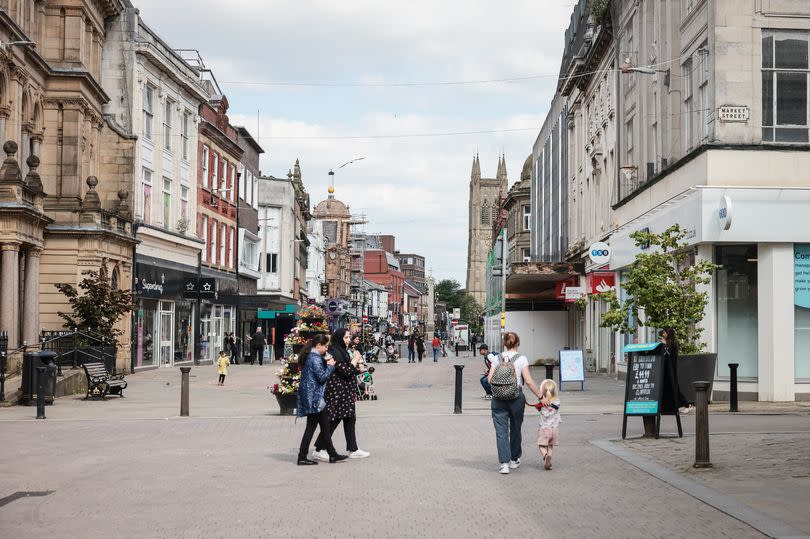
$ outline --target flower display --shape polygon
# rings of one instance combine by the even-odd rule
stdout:
[[[286,360],[282,361],[282,367],[275,372],[279,379],[279,383],[273,385],[273,393],[281,395],[294,394],[298,391],[300,383],[300,371],[297,365],[297,356],[294,364]]]
[[[297,329],[301,331],[314,332],[329,332],[329,328],[325,321],[322,320],[318,321],[310,320],[312,321],[306,321],[302,320],[299,324]]]
[[[320,319],[322,320],[326,318],[326,314],[322,308],[315,305],[309,305],[299,310],[298,315],[300,318],[315,319]]]
[[[297,393],[300,383],[300,369],[298,352],[301,346],[305,345],[311,333],[328,333],[329,329],[323,309],[314,305],[310,305],[301,309],[298,313],[299,319],[296,327],[291,330],[285,337],[285,350],[286,356],[282,361],[282,366],[276,373],[279,383],[273,385],[272,392],[276,395],[288,395]]]

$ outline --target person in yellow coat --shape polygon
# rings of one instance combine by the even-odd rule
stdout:
[[[218,370],[219,378],[218,385],[224,385],[225,378],[228,373],[228,366],[230,362],[229,356],[227,351],[222,350],[218,359]]]

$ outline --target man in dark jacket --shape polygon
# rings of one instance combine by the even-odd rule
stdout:
[[[413,332],[408,337],[407,345],[408,355],[408,362],[411,363],[415,362],[415,338]]]
[[[266,337],[260,328],[257,328],[251,340],[251,350],[250,361],[251,365],[255,365],[255,358],[258,358],[259,366],[263,365],[264,350],[266,343]]]

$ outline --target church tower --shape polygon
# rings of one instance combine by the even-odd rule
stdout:
[[[492,227],[497,220],[501,197],[507,193],[508,183],[505,156],[499,156],[496,178],[482,178],[479,159],[477,153],[473,159],[469,189],[468,214],[468,244],[466,289],[475,299],[479,305],[484,306],[486,301],[486,264],[492,241]]]

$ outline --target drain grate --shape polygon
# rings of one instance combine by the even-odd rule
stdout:
[[[424,389],[432,387],[432,384],[412,384],[408,386],[408,388],[413,389]]]
[[[16,500],[21,498],[32,497],[42,497],[47,496],[51,494],[56,491],[50,490],[44,491],[18,491],[10,495],[0,499],[0,508]]]

